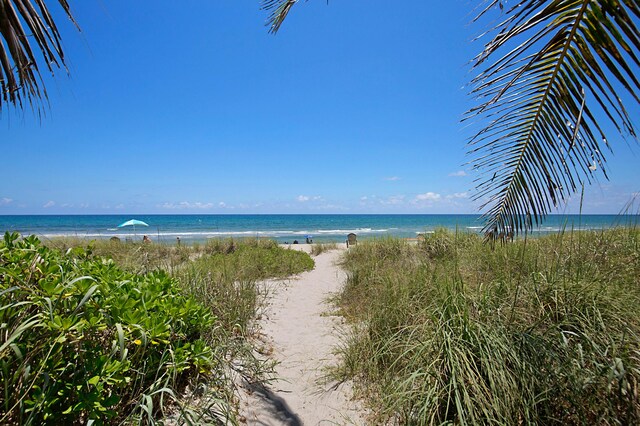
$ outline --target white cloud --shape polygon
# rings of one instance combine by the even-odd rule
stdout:
[[[323,199],[321,196],[314,196],[300,195],[295,199],[299,202],[303,203],[311,200],[315,201],[319,201]]]
[[[349,211],[349,208],[341,205],[333,204],[323,204],[325,205],[320,205],[314,208],[317,210],[330,210],[337,211],[335,210],[342,211]]]
[[[446,196],[447,199],[464,199],[469,198],[469,196],[467,192],[460,192],[462,193],[457,193],[451,194]]]
[[[53,201],[49,201],[43,205],[43,208],[49,208],[55,206],[55,202]]]
[[[183,209],[209,209],[213,207],[213,203],[191,202],[184,201],[179,203],[166,202],[158,206],[159,207],[165,209],[172,209],[176,210]]]
[[[401,194],[397,195],[393,195],[384,197],[375,195],[361,196],[359,199],[359,206],[371,206],[375,207],[376,205],[387,206],[396,206],[403,205],[406,201],[406,196]]]
[[[467,174],[464,170],[460,170],[449,174],[448,176],[453,177],[462,177],[467,176]]]
[[[400,177],[396,176],[393,176],[389,177],[385,177],[384,180],[387,181],[397,181],[401,179]]]
[[[431,192],[427,192],[422,194],[418,194],[415,199],[417,201],[436,201],[441,199],[441,195],[437,193]]]
[[[11,204],[13,201],[13,199],[6,197],[2,197],[4,198],[0,198],[0,206]]]
[[[218,203],[218,206],[221,208],[225,208],[227,206],[225,202],[222,201]]]
[[[371,198],[371,199],[367,196],[361,196],[359,200],[359,205],[361,206],[365,206],[370,204],[374,197]]]
[[[210,203],[205,203],[197,202],[191,204],[191,208],[206,209],[212,208],[213,207],[213,203],[209,202]]]
[[[379,199],[379,203],[383,205],[399,205],[404,203],[405,197],[404,195],[393,195],[395,196],[390,196],[384,199]],[[373,197],[371,198],[375,198],[377,197]]]

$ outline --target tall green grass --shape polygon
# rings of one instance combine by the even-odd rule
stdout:
[[[355,327],[346,347],[341,375],[359,380],[361,393],[368,398],[377,416],[376,420],[404,424],[637,424],[640,420],[638,385],[640,368],[640,230],[627,228],[596,232],[569,232],[537,239],[521,240],[492,249],[474,235],[439,231],[415,245],[397,240],[366,242],[347,252],[344,263],[349,278],[337,303]]]
[[[42,241],[45,246],[64,252],[74,248],[85,248],[95,255],[112,259],[117,264],[126,271],[137,273],[145,273],[157,270],[172,271],[187,263],[192,259],[201,256],[205,251],[206,246],[198,245],[185,245],[175,246],[164,244],[114,241],[105,239],[86,239],[70,237],[58,237]]]
[[[270,278],[283,278],[313,269],[314,262],[307,253],[283,248],[273,241],[265,240],[248,240],[241,242],[226,240],[206,246],[203,255],[175,270],[174,275],[182,285],[183,290],[209,306],[219,319],[228,333],[246,333],[248,325],[255,315],[259,294],[256,282]]]

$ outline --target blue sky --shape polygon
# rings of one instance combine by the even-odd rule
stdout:
[[[277,36],[269,35],[264,25],[267,13],[259,10],[258,0],[202,0],[139,2],[116,0],[72,1],[72,8],[83,32],[78,33],[57,10],[71,76],[59,70],[54,78],[44,75],[50,99],[42,120],[32,113],[4,108],[0,117],[0,140],[4,177],[0,183],[0,214],[221,213],[476,213],[479,205],[471,201],[474,176],[467,165],[465,143],[471,132],[458,122],[471,103],[464,86],[472,76],[468,62],[482,46],[470,40],[483,29],[469,24],[473,2],[408,0],[399,5],[388,0],[338,1],[309,0],[296,6]],[[613,140],[615,155],[609,154],[610,182],[602,178],[586,190],[585,213],[617,213],[640,187],[637,144]],[[567,211],[577,210],[575,199]]]

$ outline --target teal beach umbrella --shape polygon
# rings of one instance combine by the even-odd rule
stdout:
[[[142,221],[134,219],[131,219],[119,225],[118,224],[118,228],[121,228],[129,226],[133,226],[134,230],[134,235],[135,233],[135,225],[148,227],[149,225],[146,223]]]

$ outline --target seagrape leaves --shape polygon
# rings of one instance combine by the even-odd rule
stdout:
[[[18,235],[6,233],[0,245],[0,381],[6,392],[0,393],[0,424],[66,424],[85,423],[90,420],[98,424],[119,423],[127,417],[138,401],[148,397],[160,399],[161,394],[155,389],[178,389],[200,374],[209,374],[215,365],[211,349],[200,337],[216,324],[216,319],[210,311],[195,300],[182,294],[176,282],[163,271],[140,275],[124,272],[113,263],[94,256],[82,249],[74,249],[64,253],[44,247],[36,237],[20,239]]]

